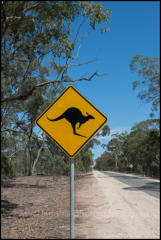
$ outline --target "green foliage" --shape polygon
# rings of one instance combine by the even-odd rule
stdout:
[[[106,124],[101,130],[98,134],[97,132],[97,137],[102,136],[110,135],[110,129],[108,125]]]
[[[131,61],[130,66],[130,70],[133,71],[137,71],[138,75],[140,78],[140,80],[134,81],[133,85],[133,89],[139,89],[140,87],[140,92],[138,93],[138,97],[142,100],[146,102],[151,102],[152,104],[152,110],[153,114],[150,115],[153,116],[155,111],[159,110],[160,104],[160,59],[155,57],[144,57],[141,55],[136,55]]]
[[[148,119],[144,121],[142,121],[131,128],[131,130],[135,131],[140,130],[147,131],[149,129],[159,129],[160,127],[160,119]]]
[[[63,77],[64,71],[67,72],[67,64],[59,65],[60,61],[55,60],[65,59],[66,63],[73,58],[73,52],[75,49],[75,37],[72,30],[72,25],[78,17],[82,17],[88,21],[93,30],[94,30],[97,24],[101,27],[101,31],[105,31],[111,14],[110,9],[104,9],[102,4],[95,4],[91,2],[55,1],[1,1],[1,8],[2,30],[2,93],[2,99],[9,99],[16,96],[16,95],[23,96],[29,92],[35,86],[42,83],[47,82],[47,76],[52,75],[49,66],[51,65],[55,71],[57,80],[63,81]],[[71,81],[73,79],[66,73],[65,80]],[[49,63],[44,65],[45,58]],[[47,84],[46,89],[51,88]],[[103,28],[102,24],[106,24]]]
[[[144,173],[143,168],[141,164],[138,164],[137,167],[137,171],[139,174],[143,174]]]
[[[94,169],[101,170],[102,170],[101,162],[101,158],[97,158],[96,161],[94,168]]]
[[[76,158],[76,168],[78,171],[87,172],[91,170],[91,166],[93,165],[93,155],[91,151],[92,150],[85,148],[87,149],[84,149],[80,152]]]
[[[65,175],[69,175],[70,173],[70,161],[69,158],[67,162],[66,162],[63,160],[61,156],[57,155],[55,155],[53,159],[53,171],[58,174]]]
[[[13,164],[3,153],[1,156],[1,173],[3,177],[5,177],[12,178],[17,176],[17,172],[13,165]]]
[[[94,168],[94,169],[102,171],[110,170],[108,171],[112,170],[115,170],[115,159],[113,158],[102,159],[101,157],[97,159],[96,160],[96,164]]]
[[[12,174],[12,167],[16,168],[19,175],[29,175],[39,150],[41,150],[40,158],[35,167],[37,172],[43,171],[47,174],[52,174],[55,168],[61,174],[69,174],[69,160],[65,154],[52,143],[48,141],[44,143],[43,150],[41,148],[43,141],[39,134],[35,133],[35,120],[40,113],[52,102],[64,88],[63,81],[69,82],[73,81],[67,69],[72,66],[75,54],[76,46],[78,38],[72,30],[72,26],[77,18],[85,19],[89,22],[89,26],[94,30],[96,26],[100,26],[101,33],[107,31],[107,26],[111,13],[109,9],[104,9],[103,4],[98,4],[90,2],[56,1],[1,1],[1,38],[2,48],[1,55],[2,59],[1,88],[2,107],[1,116],[2,138],[2,151],[6,154],[7,159],[11,156],[11,161],[3,160],[3,169],[10,177]],[[90,150],[94,145],[100,142],[95,138],[89,142],[84,151],[79,154],[78,161],[78,169],[87,172],[92,164],[92,154]],[[105,126],[101,134],[106,134],[108,129]],[[52,76],[52,85],[47,79]]]
[[[121,156],[122,152],[122,146],[124,142],[127,137],[127,132],[123,132],[125,133],[117,134],[113,134],[112,137],[113,137],[109,142],[107,145],[107,150],[112,152],[115,158],[115,165],[117,169],[118,165],[118,158]]]
[[[159,129],[160,121],[159,119],[148,119],[137,124],[131,128],[131,131],[128,135],[127,133],[115,134],[108,144],[106,145],[107,149],[111,152],[112,157],[108,156],[106,151],[100,158],[99,157],[96,161],[95,169],[102,170],[109,170],[126,171],[131,171],[142,174],[146,174],[148,176],[152,176],[159,177],[160,175],[159,170],[160,172],[160,133]],[[111,158],[115,162],[117,162],[117,168],[110,168],[110,164]],[[129,165],[132,164],[133,168],[130,170]]]
[[[100,157],[96,159],[96,163],[94,167],[94,169],[105,171],[103,170],[115,170],[115,159],[113,155],[108,152],[105,151]]]

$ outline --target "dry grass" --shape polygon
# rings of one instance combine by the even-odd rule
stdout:
[[[1,231],[1,237],[4,239],[12,238],[13,239],[33,239],[37,238],[44,239],[56,239],[69,238],[70,230],[70,216],[69,218],[70,210],[70,188],[69,177],[61,176],[55,176],[54,178],[49,176],[33,176],[29,177],[20,177],[6,184],[6,186],[2,188],[2,193],[1,197],[2,201],[1,207],[2,211],[1,224],[2,222]]]

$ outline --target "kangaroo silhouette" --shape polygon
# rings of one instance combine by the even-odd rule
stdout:
[[[77,133],[76,130],[76,124],[79,123],[78,130],[81,126],[81,125],[88,121],[90,119],[96,119],[91,115],[90,115],[87,113],[86,112],[87,116],[84,116],[78,108],[72,107],[70,108],[68,108],[63,114],[58,117],[54,119],[49,119],[47,115],[47,119],[51,121],[56,121],[60,120],[64,118],[70,123],[71,123],[73,130],[73,134],[76,135],[83,137],[87,138],[86,137],[82,135]]]

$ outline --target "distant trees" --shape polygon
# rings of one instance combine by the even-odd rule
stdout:
[[[105,152],[100,158],[96,159],[95,169],[102,170],[108,170],[129,171],[130,169],[129,167],[131,163],[133,166],[132,171],[138,173],[143,173],[148,176],[153,176],[160,177],[160,132],[159,128],[160,124],[160,119],[149,119],[139,123],[135,125],[131,128],[131,132],[129,134],[125,133],[117,134],[113,135],[111,141],[105,147],[109,150],[108,154]],[[111,161],[118,163],[116,168],[116,163],[111,167]]]
[[[94,169],[101,170],[99,171],[103,170],[101,171],[106,170],[113,170],[116,166],[116,162],[113,154],[110,152],[105,151],[100,157],[96,159],[96,163],[94,167]]]
[[[160,121],[159,119],[150,119],[135,125],[131,130],[132,130],[128,137],[128,141],[124,144],[124,151],[125,151],[128,158],[133,165],[134,166],[133,170],[135,171],[139,171],[139,169],[147,175],[152,176],[157,176],[159,175],[160,163],[160,133],[159,129]]]
[[[118,165],[118,159],[119,157],[122,153],[122,148],[123,142],[124,142],[127,135],[126,131],[125,133],[118,134],[114,134],[112,135],[113,137],[109,142],[107,145],[107,150],[112,152],[114,156],[115,162],[115,166],[117,169]]]

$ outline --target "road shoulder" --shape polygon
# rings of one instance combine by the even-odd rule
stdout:
[[[123,239],[132,238],[144,238],[159,239],[159,200],[140,191],[125,191],[124,189],[127,185],[116,180],[110,177],[106,176],[102,173],[98,171],[94,171],[89,175],[76,181],[76,224],[75,229],[77,238],[125,238]]]

